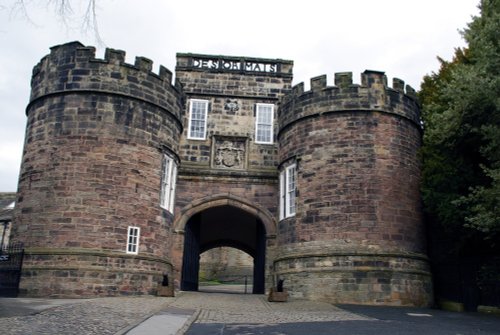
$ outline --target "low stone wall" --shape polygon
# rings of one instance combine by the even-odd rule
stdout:
[[[38,297],[79,298],[102,296],[137,295],[156,295],[157,285],[162,279],[162,275],[166,273],[172,278],[172,265],[168,260],[142,255],[130,255],[107,251],[89,250],[32,249],[26,251],[23,267],[22,278],[20,285],[20,292],[21,296]]]
[[[285,280],[285,285],[291,297],[338,303],[368,304],[370,305],[377,304],[403,306],[428,306],[432,304],[432,285],[429,267],[427,260],[424,256],[416,254],[400,254],[396,253],[378,254],[371,254],[337,253],[333,252],[322,254],[306,254],[278,257],[275,262],[275,273],[277,277]]]

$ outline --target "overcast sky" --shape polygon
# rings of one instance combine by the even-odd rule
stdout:
[[[172,1],[136,0],[97,0],[99,31],[104,44],[99,46],[92,32],[81,31],[78,16],[71,17],[69,25],[65,26],[51,8],[44,5],[50,1],[26,0],[30,20],[26,20],[19,12],[12,12],[12,4],[16,0],[0,0],[0,133],[0,192],[16,192],[26,122],[25,109],[29,99],[31,70],[52,46],[76,40],[97,47],[97,56],[102,59],[105,47],[126,50],[126,61],[133,63],[136,56],[144,56],[154,61],[153,70],[157,71],[160,63],[174,72],[176,52],[182,52],[289,59],[294,61],[294,84],[304,81],[307,89],[310,77],[327,74],[329,83],[333,85],[333,73],[352,70],[355,82],[360,83],[360,73],[367,69],[385,71],[391,84],[393,77],[401,78],[417,90],[424,75],[438,70],[439,66],[436,56],[451,59],[454,48],[465,45],[458,31],[464,28],[473,15],[478,15],[478,0],[302,0],[255,0],[249,1],[227,0]],[[79,11],[80,4],[85,1],[73,0],[74,11]]]

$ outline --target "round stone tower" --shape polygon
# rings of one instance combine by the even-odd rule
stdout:
[[[153,294],[164,273],[171,276],[170,245],[172,215],[160,206],[161,181],[163,160],[167,157],[173,162],[177,161],[178,144],[181,132],[182,93],[171,84],[172,74],[166,68],[160,67],[159,74],[151,73],[152,61],[138,56],[134,65],[126,64],[124,51],[107,49],[104,59],[95,59],[95,49],[74,42],[52,48],[50,53],[33,70],[31,99],[26,111],[28,119],[15,215],[15,239],[24,242],[26,250],[21,283],[21,293],[31,296],[56,296],[73,297],[128,294]]]
[[[304,92],[303,84],[296,85],[289,96],[285,96],[279,111],[279,152],[282,175],[282,194],[295,187],[295,199],[282,201],[282,208],[294,203],[294,208],[285,208],[278,229],[278,253],[274,263],[275,277],[285,279],[285,284],[292,296],[339,303],[402,305],[429,305],[432,298],[432,287],[428,261],[425,255],[424,230],[420,206],[419,187],[420,170],[417,154],[421,141],[419,110],[414,90],[407,86],[405,95],[404,82],[395,78],[392,88],[388,88],[385,75],[381,72],[367,71],[362,74],[362,85],[353,85],[351,73],[336,73],[334,87],[327,86],[326,76],[312,78],[310,91]]]

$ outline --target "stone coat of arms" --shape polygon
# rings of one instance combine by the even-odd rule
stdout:
[[[215,144],[215,148],[214,163],[215,167],[224,168],[244,168],[245,164],[245,142],[237,141],[233,141],[226,139],[218,139]]]

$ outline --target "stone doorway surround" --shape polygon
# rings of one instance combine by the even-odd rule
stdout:
[[[269,239],[275,240],[276,232],[276,224],[272,215],[266,210],[261,208],[245,199],[229,194],[218,194],[195,201],[181,210],[181,214],[174,223],[174,230],[177,236],[173,252],[177,255],[176,278],[181,290],[198,291],[198,275],[200,254],[215,247],[226,246],[237,248],[251,255],[254,259],[254,280],[252,292],[261,294],[265,292],[265,282],[270,280],[270,273],[266,273],[267,264],[271,264],[266,249]]]

